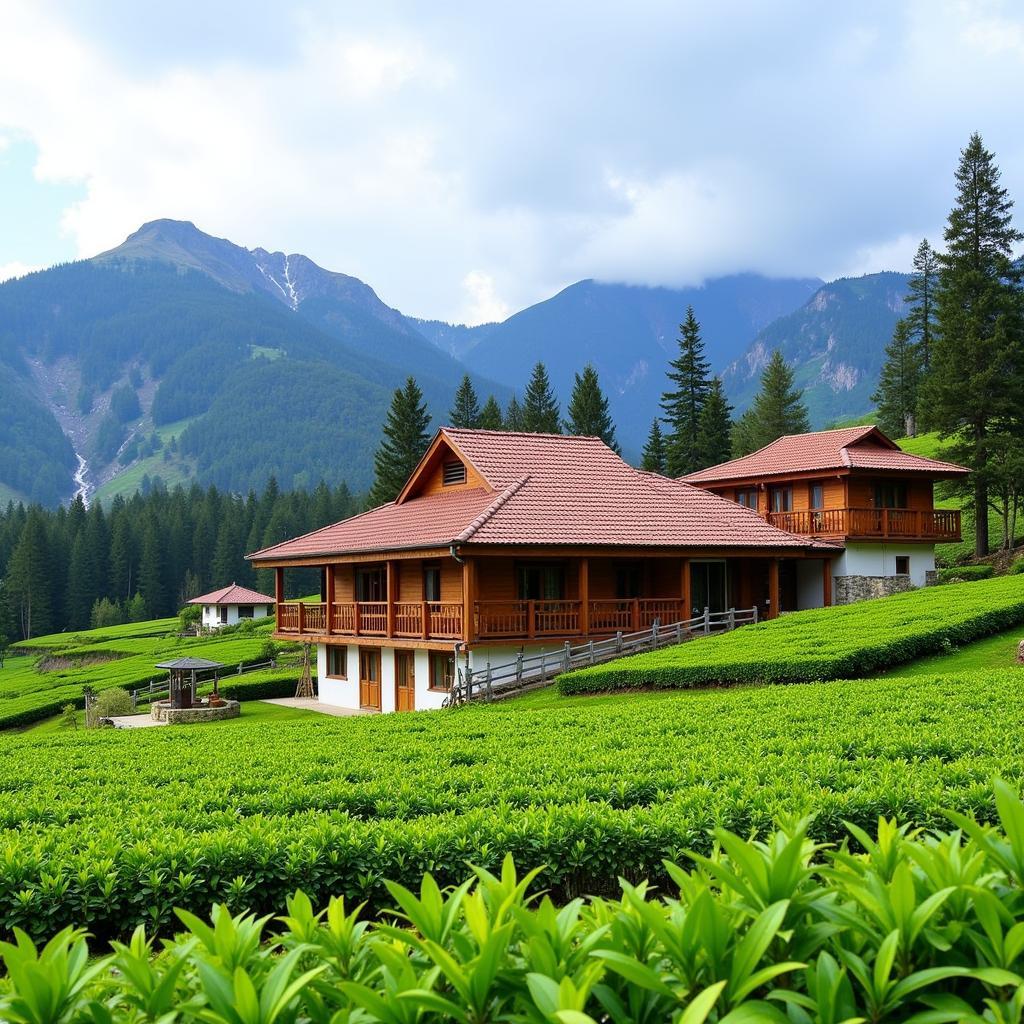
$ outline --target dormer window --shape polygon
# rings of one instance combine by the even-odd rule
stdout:
[[[443,464],[443,485],[446,486],[461,484],[466,482],[466,467],[464,463],[460,461],[448,461]]]

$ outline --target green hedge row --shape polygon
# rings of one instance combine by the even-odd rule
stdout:
[[[869,829],[881,814],[938,826],[943,806],[992,817],[990,779],[997,774],[1019,781],[1024,717],[1020,670],[815,685],[647,694],[626,698],[519,707],[513,702],[403,715],[261,721],[247,716],[210,728],[68,731],[0,737],[0,935],[20,926],[42,938],[65,924],[80,924],[100,937],[123,936],[139,923],[167,930],[175,904],[200,913],[240,889],[254,911],[273,913],[297,886],[319,902],[334,894],[379,905],[386,900],[385,877],[415,886],[426,870],[448,885],[460,881],[467,861],[496,870],[507,851],[521,863],[547,865],[541,883],[561,898],[614,891],[618,876],[665,881],[661,862],[689,849],[709,850],[713,826],[763,834],[777,817],[813,811],[815,840],[840,840],[847,820]]]
[[[994,566],[986,564],[970,564],[972,565],[954,566],[938,570],[937,577],[940,583],[966,582],[983,580],[992,578],[994,574]]]
[[[1003,577],[964,588],[933,587],[857,604],[790,614],[728,633],[569,672],[557,678],[558,691],[563,695],[640,688],[700,687],[727,684],[759,684],[862,677],[953,646],[958,646],[1024,622],[1024,581],[1017,577]]]
[[[520,877],[510,856],[495,873],[476,867],[463,884],[444,890],[429,873],[411,889],[389,882],[386,912],[373,922],[339,897],[315,914],[320,898],[297,892],[283,899],[273,925],[246,912],[252,900],[242,878],[228,886],[227,902],[199,916],[178,910],[179,934],[160,949],[142,928],[111,952],[92,957],[82,934],[67,928],[39,950],[24,936],[0,949],[8,980],[0,983],[0,1019],[18,1024],[165,1021],[211,1024],[310,1024],[516,1021],[531,1024],[594,1024],[598,1021],[757,1024],[1020,1022],[1024,992],[1024,807],[1013,788],[995,783],[1001,828],[987,828],[964,816],[949,814],[958,829],[924,837],[883,818],[871,832],[853,829],[839,849],[824,849],[810,839],[809,819],[795,820],[756,844],[718,828],[716,846],[689,868],[666,862],[667,893],[623,881],[617,897],[575,900],[562,907],[538,891],[536,872]]]
[[[219,692],[226,699],[243,701],[294,696],[301,673],[301,665],[284,668],[263,670],[232,676],[223,677],[219,683]]]

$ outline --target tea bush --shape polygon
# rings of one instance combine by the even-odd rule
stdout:
[[[933,587],[851,605],[794,613],[725,634],[566,673],[556,682],[560,693],[567,694],[645,687],[691,687],[741,683],[756,684],[859,677],[1004,630],[1024,621],[1024,579],[1003,577],[964,588]]]
[[[972,564],[938,569],[937,576],[940,583],[968,582],[989,579],[994,575],[994,566],[987,564]]]
[[[716,846],[689,868],[666,863],[670,893],[623,881],[617,898],[576,899],[562,906],[536,892],[536,872],[519,877],[511,857],[495,873],[476,867],[468,881],[444,891],[429,873],[413,890],[388,882],[389,909],[376,923],[362,919],[361,909],[334,897],[319,914],[302,891],[287,898],[277,921],[217,906],[208,920],[179,909],[180,935],[160,949],[142,928],[103,956],[91,957],[82,933],[67,928],[38,950],[24,933],[0,949],[9,980],[0,994],[0,1019],[17,1024],[75,1020],[116,1024],[146,1020],[240,1024],[307,1022],[511,1021],[592,1024],[596,1021],[746,1024],[838,1024],[842,1022],[1020,1022],[1024,995],[1024,806],[1012,788],[995,783],[1001,828],[987,828],[960,814],[949,814],[958,830],[922,835],[883,819],[871,834],[855,828],[836,851],[823,848],[811,839],[808,819],[790,822],[760,842],[746,842],[730,831],[716,829]],[[252,898],[241,878],[229,886],[230,905],[243,909]]]
[[[167,931],[175,905],[204,914],[214,902],[236,898],[259,914],[277,911],[298,886],[318,903],[335,894],[380,907],[386,899],[385,877],[413,886],[429,870],[445,885],[460,882],[467,860],[495,871],[508,851],[522,864],[547,865],[539,881],[561,900],[614,891],[618,876],[666,882],[662,859],[678,859],[687,848],[709,853],[713,826],[764,834],[778,816],[816,812],[810,834],[819,842],[836,841],[845,834],[844,820],[871,829],[880,814],[931,826],[942,824],[941,808],[950,806],[992,819],[990,780],[997,773],[1016,783],[1024,772],[1019,739],[1024,732],[1024,674],[1012,668],[998,672],[811,685],[629,695],[552,703],[537,709],[509,703],[400,715],[257,722],[237,721],[175,729],[0,735],[0,933],[19,926],[42,938],[71,923],[105,937],[126,935],[138,924]]]

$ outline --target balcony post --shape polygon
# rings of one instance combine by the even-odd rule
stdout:
[[[635,598],[632,601],[631,616],[632,620],[631,627],[632,632],[640,632],[640,608],[639,599]]]
[[[298,605],[297,617],[298,633],[301,634],[305,631],[305,603],[299,600]]]
[[[357,601],[353,601],[353,634],[357,636],[360,634],[361,625],[360,618],[360,603]]]
[[[284,567],[278,566],[274,569],[275,575],[275,601],[278,606],[284,601]]]
[[[466,557],[462,565],[463,575],[463,638],[466,643],[472,642],[475,638],[474,620],[475,602],[475,561],[470,557]]]
[[[527,635],[528,639],[534,639],[536,631],[536,625],[535,600],[527,600]]]
[[[332,631],[333,621],[333,611],[335,600],[335,570],[333,565],[327,565],[325,568],[326,575],[325,586],[325,597],[326,601],[325,616],[325,632],[330,635]]]
[[[421,623],[422,631],[422,639],[428,639],[430,632],[430,614],[428,602],[424,600],[421,605],[421,613],[422,619]]]
[[[780,567],[781,559],[777,558],[772,558],[769,563],[769,601],[768,618],[773,619],[778,617],[780,610]]]
[[[395,601],[397,585],[397,571],[395,562],[390,560],[386,564],[386,633],[389,638],[394,637],[395,629]]]
[[[826,558],[822,560],[823,564],[823,607],[831,607],[833,602],[832,595],[832,562],[831,558]]]
[[[691,566],[690,559],[685,558],[682,560],[681,573],[681,591],[683,608],[681,618],[684,620],[691,618],[692,608],[692,585]]]
[[[579,561],[579,595],[581,603],[579,624],[581,633],[588,636],[590,632],[589,572],[589,560],[586,556]]]
[[[888,537],[889,533],[889,511],[887,508],[883,508],[881,521],[882,535],[884,537]]]

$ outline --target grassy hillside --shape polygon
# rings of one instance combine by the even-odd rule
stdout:
[[[229,672],[240,664],[264,661],[264,650],[272,629],[272,619],[248,629],[241,628],[208,637],[179,637],[177,619],[165,619],[101,629],[39,637],[19,644],[0,670],[0,729],[22,726],[54,716],[66,702],[81,706],[83,686],[98,690],[116,687],[130,689],[147,686],[151,680],[166,679],[166,673],[155,668],[157,663],[179,657],[197,657],[223,663]],[[244,679],[252,688],[276,680],[275,676],[245,675]],[[253,696],[274,695],[280,687],[269,686],[258,692],[254,689]],[[293,668],[280,678],[295,679]],[[285,653],[294,657],[294,650],[288,647]]]

